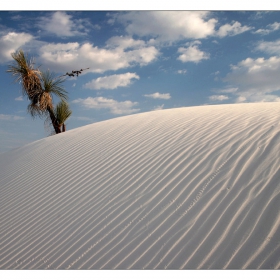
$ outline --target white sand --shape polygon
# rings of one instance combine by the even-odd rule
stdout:
[[[280,269],[280,103],[261,103],[194,107],[157,111],[123,117],[86,126],[38,141],[0,155],[0,269],[7,269]]]

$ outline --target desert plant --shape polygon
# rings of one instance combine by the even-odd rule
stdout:
[[[55,118],[57,122],[57,125],[62,133],[66,131],[66,125],[65,123],[67,119],[71,116],[72,112],[70,109],[69,104],[63,100],[62,100],[55,106],[53,110],[54,118]],[[52,123],[50,116],[46,118],[45,124],[46,128],[50,127]],[[55,131],[51,131],[50,135],[56,134],[55,133]]]
[[[60,115],[68,116],[71,112],[67,103],[67,93],[61,84],[66,80],[61,77],[54,77],[54,74],[48,71],[44,72],[34,68],[34,59],[32,58],[29,60],[22,50],[20,50],[12,54],[12,58],[14,59],[14,63],[8,66],[8,70],[7,71],[16,77],[15,82],[21,82],[23,95],[27,95],[30,102],[27,108],[32,117],[39,116],[46,116],[50,118],[53,127],[56,134],[65,131],[65,126],[61,131],[61,127],[64,122],[61,123],[61,119],[57,119],[57,112],[55,112],[53,102],[53,94],[60,98],[64,105],[59,105]],[[61,112],[65,109],[65,112]]]

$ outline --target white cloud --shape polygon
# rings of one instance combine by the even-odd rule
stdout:
[[[154,111],[159,110],[163,110],[164,106],[164,104],[157,106],[154,107]]]
[[[220,36],[218,37],[233,36],[252,29],[250,26],[242,26],[239,22],[235,21],[230,24],[222,25],[216,32],[215,27],[218,22],[218,20],[212,17],[212,13],[207,11],[147,11],[143,12],[135,11],[130,12],[115,14],[111,20],[110,23],[117,21],[123,24],[127,33],[130,35],[136,35],[142,37],[150,37],[149,43],[153,44],[165,42],[171,42],[179,40],[192,39],[202,39],[211,36]]]
[[[0,61],[3,63],[12,60],[11,53],[13,53],[19,49],[21,47],[32,40],[33,36],[29,34],[23,32],[21,33],[10,32],[0,37]]]
[[[236,93],[242,100],[259,101],[271,100],[269,101],[278,101],[278,96],[274,95],[270,93],[280,90],[280,81],[279,77],[280,67],[280,58],[275,56],[267,59],[261,58],[254,59],[248,58],[240,62],[236,65],[231,66],[232,71],[228,74],[224,80],[230,83],[234,87],[238,87],[238,91]]]
[[[225,95],[213,95],[209,97],[210,100],[215,101],[221,101],[229,99],[229,97]]]
[[[237,103],[250,102],[280,102],[280,97],[276,95],[268,95],[261,94],[259,95],[253,95],[245,97],[246,96],[239,96],[236,100]]]
[[[140,79],[140,78],[136,73],[132,73],[128,72],[129,73],[112,75],[110,76],[100,77],[90,82],[85,84],[85,88],[94,89],[99,89],[103,88],[108,89],[114,89],[118,87],[125,87],[131,84],[132,83],[132,79]]]
[[[118,47],[124,50],[130,48],[135,49],[145,47],[146,45],[145,41],[141,40],[136,40],[134,39],[130,36],[113,36],[115,37],[111,37],[107,42],[107,47],[112,48],[118,48]]]
[[[25,118],[23,117],[22,117],[14,115],[10,115],[0,114],[0,120],[6,121],[21,120]]]
[[[147,46],[125,51],[122,47],[119,46],[115,48],[99,48],[89,43],[80,45],[76,41],[75,43],[57,44],[50,44],[40,47],[40,58],[44,66],[57,71],[68,71],[83,68],[90,67],[89,71],[97,73],[102,73],[108,70],[116,70],[129,67],[136,65],[144,66],[155,60],[159,54],[159,51],[153,46]]]
[[[155,99],[169,99],[171,98],[170,93],[162,93],[162,94],[158,92],[151,94],[147,94],[143,96]]]
[[[122,115],[125,114],[131,114],[140,111],[140,109],[133,109],[134,106],[138,105],[138,102],[127,101],[119,102],[115,100],[102,97],[98,97],[92,98],[93,97],[89,97],[85,99],[80,98],[73,101],[73,103],[75,103],[79,104],[88,109],[109,109],[112,114]]]
[[[181,69],[183,70],[178,70],[177,73],[180,74],[186,74],[187,72],[187,70],[185,69]]]
[[[226,24],[220,27],[218,31],[216,33],[217,36],[221,37],[230,36],[234,36],[250,30],[252,29],[252,27],[244,26],[240,26],[242,25],[238,22],[236,21],[231,24]]]
[[[280,23],[276,22],[275,22],[272,24],[267,25],[267,28],[265,29],[259,29],[252,33],[263,35],[267,35],[272,32],[280,29]]]
[[[20,15],[14,15],[16,16],[12,16],[11,19],[17,21],[18,20],[22,20],[23,17]]]
[[[212,18],[209,19],[211,13],[206,11],[147,11],[143,12],[135,11],[125,13],[121,13],[115,16],[114,20],[116,20],[124,24],[127,32],[131,35],[146,36],[150,36],[157,39],[156,41],[163,42],[174,41],[184,39],[194,39],[205,38],[214,34],[215,30],[216,19]],[[155,43],[155,41],[151,41],[150,43]]]
[[[236,100],[237,103],[241,103],[246,101],[247,99],[247,98],[243,96],[239,96]]]
[[[219,89],[218,89],[211,90],[217,93],[233,93],[237,92],[238,88],[236,87],[227,87],[229,88]]]
[[[182,53],[177,59],[183,62],[192,62],[197,63],[204,59],[209,59],[210,57],[210,55],[209,54],[198,49],[198,45],[202,43],[199,41],[195,41],[193,42],[188,44],[189,46],[188,48],[180,47],[178,50],[179,53]]]
[[[14,99],[17,101],[23,101],[23,97],[22,96],[20,96]]]
[[[264,42],[266,41],[259,42],[256,48],[256,50],[262,51],[271,54],[275,54],[280,55],[280,40],[275,40],[277,41],[269,42]]]
[[[71,117],[80,121],[85,121],[90,122],[94,121],[94,119],[87,117]]]
[[[60,11],[56,12],[54,12],[51,16],[45,17],[41,17],[39,22],[38,25],[41,29],[49,33],[52,33],[58,36],[68,36],[83,35],[86,33],[82,32],[86,29],[83,25],[83,20],[72,20],[72,16],[67,14],[67,13]]]

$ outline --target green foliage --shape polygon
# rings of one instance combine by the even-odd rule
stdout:
[[[60,125],[61,125],[71,116],[72,112],[70,109],[69,104],[64,101],[60,101],[56,106],[54,110],[54,113],[59,124]]]
[[[47,118],[53,126],[55,133],[60,133],[61,131],[65,131],[65,126],[64,122],[68,119],[72,112],[69,107],[67,100],[68,99],[67,92],[62,85],[66,78],[56,77],[50,71],[42,72],[38,69],[34,69],[34,59],[28,59],[28,57],[21,49],[11,55],[14,60],[13,64],[9,65],[7,72],[11,73],[15,78],[15,82],[21,83],[23,94],[27,96],[30,101],[30,103],[27,108],[28,111],[32,117],[39,116],[47,116]],[[53,104],[53,95],[56,95],[61,100],[54,109]],[[63,130],[61,130],[61,126],[63,126]]]
[[[55,78],[53,72],[52,74],[49,70],[45,72],[42,72],[41,74],[41,78],[42,84],[44,91],[51,94],[53,93],[54,94],[62,100],[66,101],[68,98],[66,90],[61,86],[65,80],[65,78],[60,78],[62,77]]]

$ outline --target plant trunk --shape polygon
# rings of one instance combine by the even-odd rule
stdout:
[[[66,130],[66,126],[64,122],[62,125],[62,132],[65,132]]]
[[[56,133],[56,134],[61,133],[61,130],[57,120],[52,109],[48,106],[47,109],[48,113],[49,111],[50,118],[52,122],[54,129]]]

